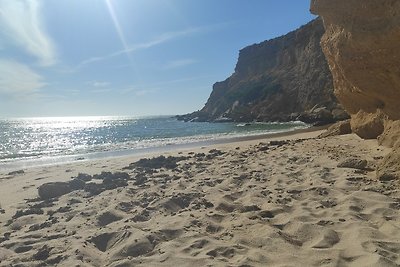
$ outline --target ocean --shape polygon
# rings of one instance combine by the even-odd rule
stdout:
[[[34,118],[0,119],[0,169],[8,167],[32,165],[39,163],[48,163],[97,158],[119,155],[126,155],[140,151],[153,150],[170,146],[178,146],[221,141],[232,138],[238,138],[248,136],[290,131],[309,127],[305,124],[300,122],[276,123],[252,123],[248,124],[236,123],[216,123],[182,122],[170,116],[161,116],[157,117],[144,117],[140,118],[126,117],[66,117]]]

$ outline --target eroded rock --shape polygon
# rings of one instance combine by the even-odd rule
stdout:
[[[399,167],[400,161],[400,141],[398,141],[391,152],[387,155],[386,155],[377,169],[377,176],[380,181],[388,181],[398,179],[400,179],[400,165]]]
[[[72,190],[69,183],[63,182],[49,182],[51,183],[46,183],[38,187],[38,191],[39,197],[43,200],[59,197],[66,194],[70,193]]]
[[[400,81],[399,76],[400,70],[399,59],[400,53],[398,47],[400,40],[399,30],[400,24],[400,2],[395,0],[364,0],[361,5],[359,0],[311,0],[311,12],[322,16],[326,31],[321,41],[321,45],[329,64],[333,77],[335,93],[342,105],[352,116],[363,110],[365,115],[374,114],[379,110],[389,118],[395,120],[400,119],[400,107],[399,103],[400,97]],[[357,126],[356,121],[353,126]]]
[[[396,120],[398,121],[387,121],[385,122],[384,131],[378,138],[379,145],[380,144],[389,147],[394,147],[395,143],[400,140],[400,120]]]
[[[384,126],[385,116],[380,109],[373,113],[368,113],[361,110],[353,115],[350,123],[352,131],[362,138],[365,139],[375,139],[384,132]]]
[[[351,129],[362,138],[379,138],[380,143],[390,146],[395,146],[394,150],[383,160],[377,170],[378,178],[385,180],[398,178],[400,173],[400,156],[395,144],[400,134],[400,115],[400,81],[399,77],[400,69],[400,52],[398,48],[400,43],[400,1],[394,0],[334,0],[311,0],[311,12],[322,17],[326,31],[321,40],[321,46],[333,76],[334,90],[336,96],[345,109],[351,116]]]

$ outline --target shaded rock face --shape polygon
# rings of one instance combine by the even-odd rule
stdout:
[[[377,171],[379,180],[386,181],[400,178],[400,145],[399,141],[400,131],[400,52],[398,48],[400,44],[400,0],[311,0],[311,12],[322,16],[326,31],[321,40],[321,45],[333,75],[334,91],[337,97],[347,112],[351,114],[351,128],[353,132],[366,139],[378,138],[381,144],[393,147],[393,151],[385,157]]]
[[[330,122],[347,117],[334,95],[332,77],[320,46],[320,39],[324,32],[324,28],[321,19],[316,19],[295,31],[291,32],[284,36],[249,46],[241,50],[235,72],[225,81],[215,83],[211,94],[203,109],[179,118],[186,120],[209,121],[284,121],[295,120],[302,114],[304,119],[313,122],[325,121]],[[325,108],[329,114],[311,114],[310,109]]]

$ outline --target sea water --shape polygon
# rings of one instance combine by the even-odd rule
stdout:
[[[128,117],[67,117],[0,119],[0,167],[19,161],[34,160],[72,158],[79,159],[102,154],[112,155],[125,152],[125,153],[154,148],[160,148],[171,145],[178,145],[227,139],[231,138],[282,132],[309,127],[305,124],[300,122],[276,123],[252,123],[248,124],[238,123],[217,123],[183,122],[169,116],[160,116],[158,117],[144,117],[140,118]]]

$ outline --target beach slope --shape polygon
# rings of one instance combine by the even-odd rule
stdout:
[[[395,181],[378,181],[375,177],[375,167],[389,150],[378,145],[376,140],[363,140],[353,134],[318,139],[319,131],[283,137],[217,145],[150,156],[145,159],[127,157],[35,168],[12,174],[2,173],[0,177],[0,187],[2,211],[1,217],[0,266],[158,266],[398,266],[400,246],[400,195]]]

